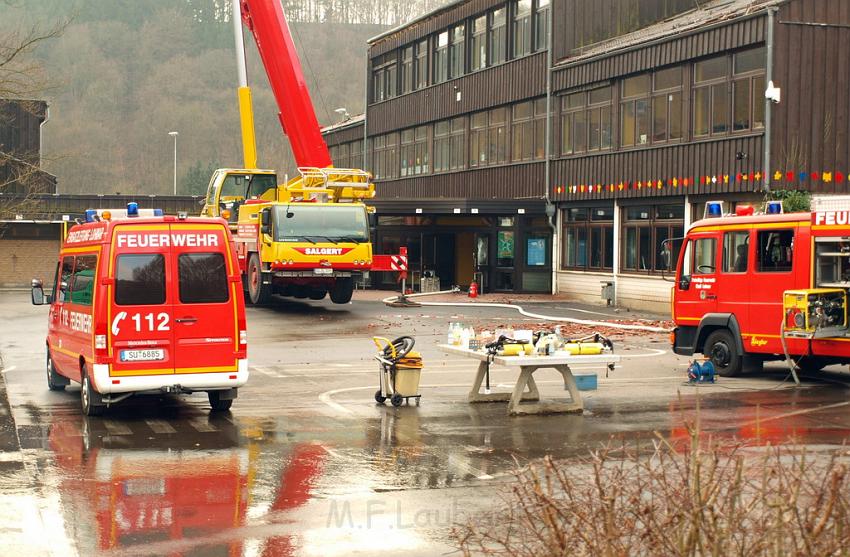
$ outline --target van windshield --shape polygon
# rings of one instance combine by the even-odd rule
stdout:
[[[302,204],[291,204],[287,206],[275,206],[275,241],[284,242],[298,242],[302,241],[319,242],[353,242],[357,243],[369,241],[369,231],[367,215],[364,207],[355,205],[329,206]]]

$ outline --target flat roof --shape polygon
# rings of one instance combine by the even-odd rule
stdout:
[[[322,134],[338,131],[363,124],[365,121],[365,114],[360,114],[358,115],[352,116],[346,120],[338,123],[329,125],[322,128],[321,129]]]

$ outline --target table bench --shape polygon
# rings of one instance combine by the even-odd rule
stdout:
[[[612,366],[620,361],[620,356],[612,354],[590,355],[518,356],[490,356],[485,352],[449,345],[439,345],[440,349],[449,354],[457,355],[479,361],[478,369],[468,397],[469,403],[494,402],[508,402],[508,415],[524,415],[550,413],[583,413],[583,403],[574,377],[570,368],[570,364],[597,364],[601,366]],[[539,369],[554,369],[562,375],[566,389],[570,396],[570,401],[540,401],[540,393],[532,375]],[[481,388],[487,373],[489,359],[491,367],[495,365],[510,368],[519,368],[519,373],[512,393],[482,393]]]

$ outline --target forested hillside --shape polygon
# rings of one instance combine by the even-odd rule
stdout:
[[[205,188],[211,169],[221,166],[241,166],[241,145],[236,97],[236,67],[228,0],[12,0],[11,5],[0,2],[0,34],[68,22],[60,37],[43,43],[36,53],[44,67],[48,88],[40,96],[50,101],[50,119],[44,128],[45,167],[57,176],[61,193],[85,192],[163,194],[172,191],[173,141],[168,132],[178,131],[178,193],[199,193]],[[366,39],[444,2],[437,0],[283,0],[320,122],[324,125],[340,119],[334,109],[345,106],[352,115],[363,111]],[[249,81],[253,87],[260,165],[288,173],[294,170],[289,146],[280,129],[276,107],[252,40],[247,34]]]

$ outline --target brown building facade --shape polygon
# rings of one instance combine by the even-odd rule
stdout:
[[[599,300],[600,282],[612,283],[618,304],[666,311],[670,288],[663,276],[670,254],[663,249],[664,239],[680,237],[710,199],[725,200],[730,211],[736,203],[761,201],[765,188],[809,190],[817,195],[850,192],[850,4],[839,0],[714,0],[695,4],[689,0],[469,0],[456,3],[370,41],[369,104],[364,118],[326,130],[334,155],[354,166],[359,157],[379,182],[377,248],[388,251],[405,242],[419,257],[420,271],[434,270],[444,283],[467,284],[476,271],[488,290],[557,291],[588,300]],[[782,91],[779,103],[764,98],[770,80]]]

